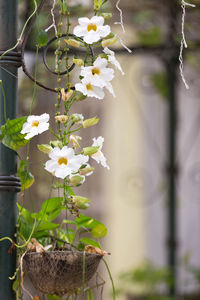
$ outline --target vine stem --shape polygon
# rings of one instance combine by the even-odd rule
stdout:
[[[50,127],[49,130],[56,138],[60,140],[60,138]]]
[[[22,38],[28,23],[32,17],[36,14],[38,6],[37,7],[37,3],[36,0],[34,0],[34,10],[30,16],[28,18],[25,23],[23,27],[20,35],[18,39],[16,44],[12,47],[4,52],[0,57],[1,60],[3,56],[4,56],[9,52],[15,49],[19,44],[22,40]]]
[[[111,272],[107,263],[104,258],[103,261],[105,265],[109,275],[112,286],[113,298],[113,300],[117,299],[116,298],[116,295],[114,283]]]
[[[9,240],[12,244],[13,242],[17,248],[23,248],[27,246],[30,241],[35,229],[36,225],[36,218],[34,221],[34,224],[30,235],[28,239],[25,244],[21,245],[19,245],[15,243],[14,242],[11,238],[7,237],[4,237],[0,239],[0,243],[1,242],[5,240]]]

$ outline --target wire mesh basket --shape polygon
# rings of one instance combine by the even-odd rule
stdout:
[[[84,252],[78,251],[57,251],[37,253],[38,252],[27,252],[24,257],[26,271],[28,274],[34,287],[43,293],[50,294],[55,294],[61,296],[74,293],[77,289],[82,287],[84,282],[85,285],[92,277],[95,273],[97,269],[102,256],[98,254]]]

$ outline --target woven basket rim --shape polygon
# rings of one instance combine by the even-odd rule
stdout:
[[[98,256],[96,257],[100,256],[98,257],[103,257],[103,255],[96,253],[91,253],[83,251],[77,250],[61,250],[47,251],[41,252],[31,251],[31,250],[27,252],[26,253],[25,255],[29,254],[34,255],[40,255],[44,253],[44,254],[48,254],[52,253],[53,254],[58,253],[73,254],[73,253],[76,254],[84,254],[88,256],[89,255]]]

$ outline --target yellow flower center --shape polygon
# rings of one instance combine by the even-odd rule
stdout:
[[[100,69],[98,68],[93,68],[92,70],[92,74],[95,75],[95,74],[100,75]]]
[[[39,123],[39,121],[35,120],[37,121],[33,121],[32,123],[32,127],[38,127]]]
[[[68,161],[67,158],[63,157],[60,157],[58,160],[58,164],[60,165],[65,164],[63,165],[67,165]]]
[[[87,90],[93,90],[92,86],[89,82],[86,86]]]
[[[87,26],[87,31],[90,32],[91,30],[96,31],[97,31],[97,25],[92,23]]]

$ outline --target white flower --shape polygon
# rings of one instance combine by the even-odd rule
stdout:
[[[110,82],[114,77],[114,70],[110,68],[107,68],[108,63],[106,59],[104,58],[99,57],[94,61],[93,66],[83,67],[81,67],[81,71],[80,75],[84,77],[85,79],[90,80],[93,85],[100,87],[106,87],[109,81]]]
[[[115,65],[115,66],[122,74],[123,75],[125,74],[122,69],[120,64],[115,57],[115,55],[114,51],[112,51],[106,47],[107,48],[104,48],[103,52],[108,55],[108,61],[114,65]]]
[[[45,165],[45,169],[50,172],[54,174],[56,177],[64,179],[67,176],[73,173],[78,171],[80,167],[88,161],[89,157],[79,154],[80,155],[75,155],[75,153],[73,149],[66,146],[64,146],[61,150],[59,147],[55,147],[49,154],[50,160],[47,161]]]
[[[104,91],[100,87],[93,85],[91,81],[84,78],[81,83],[79,83],[75,84],[75,88],[76,90],[81,92],[82,93],[86,96],[91,97],[95,97],[99,99],[103,99],[104,97]]]
[[[34,136],[44,132],[44,131],[48,130],[49,126],[49,122],[48,124],[49,118],[49,114],[45,113],[39,116],[33,115],[32,115],[28,117],[26,122],[23,125],[21,132],[21,134],[27,134],[24,138],[28,140]]]
[[[105,37],[111,32],[110,27],[109,25],[103,25],[104,23],[104,18],[101,16],[94,16],[90,19],[86,17],[80,18],[79,17],[78,21],[80,25],[77,25],[74,29],[73,33],[77,36],[79,37],[83,37],[83,39],[87,44],[91,44],[100,40],[100,39]]]
[[[100,136],[96,139],[97,138],[93,138],[93,142],[92,146],[97,147],[95,146],[99,146],[99,147],[98,151],[94,154],[90,156],[94,159],[94,161],[95,159],[97,163],[101,163],[101,165],[109,170],[111,168],[107,165],[106,160],[106,159],[104,155],[101,150],[103,146],[104,138],[101,136]]]

